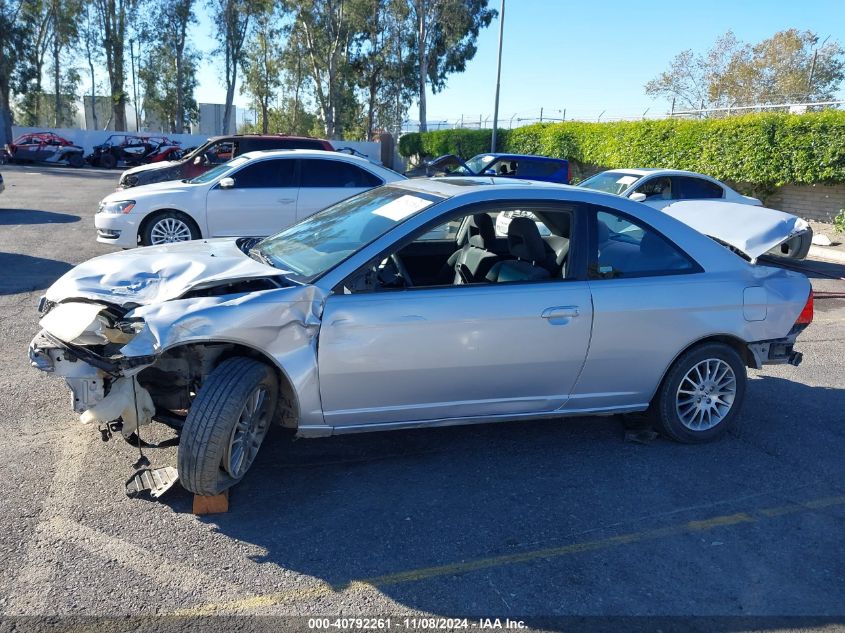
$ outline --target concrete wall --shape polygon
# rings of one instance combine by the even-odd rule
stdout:
[[[828,185],[820,184],[813,185],[786,185],[781,187],[764,201],[766,206],[793,214],[806,219],[831,222],[841,209],[845,208],[845,184]]]
[[[20,134],[35,132],[54,132],[60,136],[84,148],[86,153],[91,152],[93,147],[104,142],[114,132],[105,130],[55,129],[43,127],[28,127],[12,126],[12,132],[13,138],[17,138]],[[380,143],[374,142],[337,140],[331,142],[336,149],[345,148],[352,148],[365,155],[374,162],[381,163]],[[192,134],[163,134],[171,139],[180,142],[184,148],[199,146],[208,139],[208,135]],[[144,132],[136,133],[128,130],[126,134],[148,135],[153,136],[162,134]]]

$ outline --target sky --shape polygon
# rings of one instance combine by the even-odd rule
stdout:
[[[651,0],[629,1],[605,0],[594,6],[565,0],[506,0],[499,120],[503,128],[521,118],[538,118],[542,106],[545,118],[570,118],[611,120],[663,114],[669,110],[668,102],[647,97],[642,86],[666,68],[674,56],[685,48],[704,53],[720,35],[731,28],[740,40],[755,43],[787,28],[807,29],[845,45],[845,3],[841,0],[712,0],[702,2]],[[477,52],[464,73],[450,76],[444,91],[427,97],[428,121],[492,118],[494,100],[499,22],[495,21],[479,35]],[[221,103],[226,99],[218,64],[207,58],[202,64],[196,96],[199,102]],[[210,20],[204,12],[194,30],[194,41],[205,54],[213,49]],[[248,99],[236,93],[236,105],[248,107]],[[490,6],[498,10],[501,0],[490,0]],[[415,105],[407,115],[416,121]]]

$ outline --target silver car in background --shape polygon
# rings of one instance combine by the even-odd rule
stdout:
[[[807,221],[788,213],[764,207],[759,199],[740,194],[725,184],[707,175],[681,170],[659,169],[619,169],[601,172],[578,184],[579,187],[615,194],[659,209],[742,254],[752,261],[763,255],[777,256],[800,260],[805,258],[811,245],[813,232]]]
[[[216,494],[243,478],[274,420],[306,437],[433,426],[649,411],[658,430],[679,441],[700,442],[717,438],[737,421],[746,388],[746,367],[801,362],[793,343],[813,317],[809,280],[799,273],[752,264],[665,213],[620,197],[574,187],[496,178],[446,178],[397,182],[342,201],[266,239],[220,239],[159,246],[101,256],[72,269],[49,289],[41,304],[42,329],[29,347],[32,365],[66,378],[83,421],[119,428],[128,436],[153,420],[182,421],[178,469],[183,486],[198,494]],[[497,236],[494,227],[499,213],[512,213],[506,237]]]

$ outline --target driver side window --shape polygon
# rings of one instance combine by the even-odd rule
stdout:
[[[571,215],[569,211],[554,210],[501,209],[464,214],[425,231],[414,240],[383,256],[347,279],[342,285],[344,293],[396,290],[412,288],[440,287],[552,280],[561,281],[567,278]]]
[[[635,193],[641,193],[645,195],[647,200],[672,199],[673,194],[670,177],[657,177],[648,180],[637,188]]]

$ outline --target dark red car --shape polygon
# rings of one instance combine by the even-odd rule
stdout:
[[[283,135],[258,135],[249,134],[216,137],[212,138],[177,161],[159,162],[132,168],[121,174],[119,188],[126,188],[159,182],[194,178],[218,164],[224,163],[237,156],[251,151],[281,149],[305,149],[334,151],[334,147],[328,141],[314,138]]]

